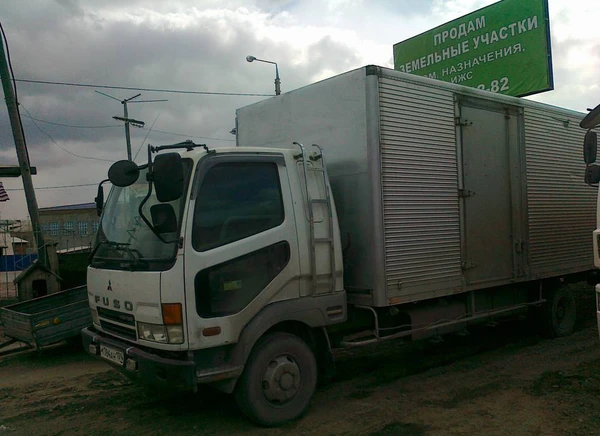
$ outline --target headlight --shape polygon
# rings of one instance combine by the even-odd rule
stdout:
[[[184,343],[183,326],[179,325],[175,325],[173,326],[167,326],[167,332],[169,340],[169,343],[178,344]]]
[[[100,322],[97,310],[95,309],[90,308],[90,311],[93,324],[100,325]]]
[[[172,326],[168,326],[138,322],[138,335],[140,339],[156,342],[163,343],[180,344],[184,342],[183,329],[182,325]]]
[[[164,325],[160,325],[150,324],[138,322],[138,334],[140,339],[143,339],[156,342],[167,343],[168,341],[166,328]]]

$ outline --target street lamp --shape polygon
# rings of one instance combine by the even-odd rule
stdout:
[[[249,55],[246,58],[247,62],[251,62],[256,61],[273,64],[275,65],[276,72],[275,85],[275,94],[279,96],[281,92],[280,87],[280,80],[278,70],[278,66],[276,62],[274,62],[266,60],[259,59],[253,56]]]

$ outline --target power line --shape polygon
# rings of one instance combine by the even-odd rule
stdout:
[[[100,125],[96,126],[88,125],[75,125],[53,122],[37,118],[28,115],[24,115],[24,117],[43,123],[57,126],[73,128],[90,129],[113,128],[120,128],[123,126],[117,125]]]
[[[87,156],[79,155],[63,147],[56,142],[51,135],[44,131],[37,123],[33,118],[27,108],[21,104],[21,107],[26,111],[33,123],[38,129],[42,133],[50,139],[52,143],[62,150],[71,155],[77,157],[84,159],[100,161],[109,162],[114,162],[114,160],[111,160],[93,157]]]
[[[75,128],[90,129],[115,128],[120,128],[123,126],[117,125],[100,125],[96,126],[88,125],[75,125],[59,123],[41,119],[28,115],[24,115],[24,117],[43,123],[63,127]],[[152,132],[160,133],[188,138],[201,139],[223,141],[232,142],[236,141],[233,139],[229,139],[212,137],[192,135],[167,131],[153,129]],[[150,130],[147,128],[142,126],[141,130]]]
[[[38,187],[34,188],[37,190],[43,190],[62,189],[66,188],[83,187],[96,186],[99,184],[97,183],[93,183],[89,184],[80,184],[66,185],[54,186]],[[21,188],[5,188],[6,191],[22,191],[25,189]]]
[[[160,114],[156,116],[156,117],[150,128],[149,128],[147,133],[145,137],[137,151],[134,158],[133,159],[134,162],[147,139],[153,127],[160,116]]]
[[[197,91],[149,88],[117,86],[79,83],[35,80],[25,79],[15,79],[17,82],[55,85],[92,88],[115,89],[137,91],[159,92],[181,94],[205,95],[224,96],[237,96],[260,97],[270,97],[274,95],[270,94],[248,93],[220,92]]]
[[[234,142],[236,141],[232,139],[216,138],[215,137],[197,136],[184,134],[171,132],[160,130],[153,130],[153,132],[161,133],[166,134],[183,137],[199,139],[215,140],[222,141]],[[141,128],[145,130],[147,128]]]

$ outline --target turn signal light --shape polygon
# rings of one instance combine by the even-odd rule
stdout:
[[[219,326],[213,326],[215,327],[210,327],[204,328],[202,333],[204,337],[216,336],[220,334],[221,332],[221,327]]]
[[[164,325],[183,325],[182,318],[182,307],[181,303],[162,303],[162,309],[163,321]]]

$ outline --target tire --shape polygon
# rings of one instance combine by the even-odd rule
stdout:
[[[317,366],[315,356],[311,349],[303,340],[291,334],[280,332],[270,334],[259,340],[252,351],[242,375],[236,386],[235,397],[239,407],[249,419],[260,425],[268,427],[274,427],[299,418],[305,413],[316,388],[317,378]]]
[[[572,333],[574,329],[576,320],[576,304],[574,296],[568,287],[564,286],[559,286],[548,291],[545,297],[547,301],[542,308],[542,333],[546,336],[552,338],[563,337]]]

